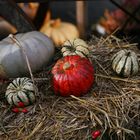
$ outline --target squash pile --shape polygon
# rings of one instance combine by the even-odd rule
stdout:
[[[10,105],[18,105],[20,101],[26,106],[31,104],[35,102],[35,93],[37,88],[34,84],[33,79],[25,77],[29,72],[29,67],[27,67],[27,61],[25,61],[25,57],[22,51],[25,51],[31,66],[31,71],[35,72],[40,69],[43,65],[48,63],[53,56],[54,52],[54,47],[52,41],[45,35],[41,33],[36,31],[26,33],[9,36],[0,42],[0,76],[4,78],[15,77],[13,78],[17,78],[11,82],[7,88],[5,95],[7,100]],[[90,50],[88,44],[83,40],[79,38],[67,40],[66,39],[62,46],[61,51],[63,57],[58,60],[52,68],[51,72],[52,76],[52,86],[55,94],[62,96],[68,96],[72,95],[77,96],[81,96],[88,93],[92,86],[94,82],[94,69],[92,64],[89,59]],[[138,58],[135,52],[125,49],[120,51],[113,55],[111,60],[112,64],[112,68],[115,73],[123,77],[128,77],[137,74],[139,69]]]
[[[67,40],[66,42],[62,48],[62,49],[68,47],[66,48],[72,47],[76,49],[75,53],[71,55],[67,54],[67,55],[59,59],[53,67],[51,72],[53,76],[52,77],[52,84],[55,95],[68,96],[72,95],[76,96],[80,96],[85,94],[89,91],[92,86],[94,82],[94,70],[92,65],[90,61],[86,57],[89,53],[88,46],[84,40],[78,38],[74,40],[70,40],[70,45]],[[9,104],[12,105],[19,106],[17,105],[21,102],[26,106],[31,104],[35,102],[35,88],[37,89],[34,85],[33,81],[29,78],[25,77],[20,78],[18,77],[9,84],[6,91],[5,96]],[[20,44],[21,42],[24,48],[24,41],[25,41],[27,46],[25,47],[29,47],[28,42],[28,40],[26,34],[19,34],[19,39],[17,35],[16,37],[19,41],[21,38]],[[48,41],[50,40],[46,40],[47,46],[48,52],[50,46],[50,54],[47,54],[49,58],[51,56],[53,52],[53,48],[51,42]],[[6,45],[10,48],[14,48],[15,46],[19,49],[19,46],[16,46],[17,45],[17,44],[8,38],[10,43],[14,43],[15,44]],[[30,49],[25,51],[34,51],[30,53],[35,53],[36,51],[40,52],[39,51],[32,48],[30,48]],[[14,71],[10,71],[16,76],[19,74]],[[45,45],[43,42],[40,46],[42,47],[43,50],[43,44],[45,49]],[[34,39],[30,38],[35,45],[38,43],[34,43]],[[41,56],[42,60],[46,57]],[[42,41],[43,37],[39,40]],[[22,54],[16,56],[19,57]],[[34,32],[35,36],[36,32]],[[36,45],[35,48],[37,49]],[[65,45],[67,44],[68,46]],[[38,63],[37,61],[36,64]]]
[[[80,96],[86,94],[90,89],[92,86],[94,82],[94,70],[92,65],[88,58],[89,52],[89,47],[85,41],[79,38],[74,38],[76,39],[66,40],[62,46],[61,52],[63,55],[63,57],[57,61],[53,68],[52,69],[52,81],[53,87],[55,94],[63,96],[71,96],[69,95]]]
[[[54,46],[52,41],[45,35],[37,31],[30,31],[32,32],[23,33],[19,33],[15,35],[10,34],[10,35],[1,41],[0,42],[0,78],[17,78],[11,82],[7,88],[5,95],[5,96],[7,100],[10,105],[14,105],[16,106],[21,102],[25,105],[29,105],[35,102],[35,94],[34,94],[37,88],[36,88],[32,79],[25,77],[30,74],[31,76],[31,72],[36,72],[42,68],[43,66],[48,64],[52,58],[54,54]]]

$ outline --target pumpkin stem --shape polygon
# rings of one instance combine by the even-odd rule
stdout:
[[[51,14],[50,9],[46,14],[45,21],[44,19],[44,24],[50,21],[51,19]]]
[[[72,66],[69,62],[65,62],[67,63],[64,63],[63,68],[65,70],[67,70],[71,68]]]
[[[129,53],[128,51],[126,55],[129,56],[130,56],[131,52],[129,50]]]
[[[9,37],[15,44],[16,42],[16,41],[13,34],[9,34],[8,38]]]
[[[54,21],[51,25],[51,26],[55,28],[56,26],[56,28],[60,26],[61,24],[61,19],[59,18],[55,20]]]

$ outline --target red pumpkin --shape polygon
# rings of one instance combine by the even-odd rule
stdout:
[[[80,96],[87,93],[91,87],[93,83],[94,79],[94,70],[92,65],[88,59],[84,58],[81,57],[77,55],[72,55],[74,56],[69,56],[63,57],[63,58],[58,60],[56,64],[54,66],[52,70],[53,80],[53,87],[54,91],[56,94],[60,94],[62,96],[70,96],[68,95]]]

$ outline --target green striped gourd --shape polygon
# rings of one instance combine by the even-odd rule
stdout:
[[[138,60],[136,53],[130,50],[123,49],[125,50],[122,50],[113,55],[112,60],[112,67],[115,72],[119,75],[125,77],[129,77],[129,76],[137,74],[138,72],[139,67]]]
[[[31,79],[26,77],[22,77],[24,78],[17,78],[10,83],[7,88],[5,95],[7,100],[10,105],[18,105],[19,102],[23,102],[25,106],[26,105],[29,105],[33,103],[34,101],[35,103],[35,88]]]
[[[61,50],[61,51],[63,55],[63,56],[74,55],[78,55],[82,57],[88,57],[89,53],[89,48],[87,43],[83,40],[79,38],[75,38],[75,39],[65,41]]]

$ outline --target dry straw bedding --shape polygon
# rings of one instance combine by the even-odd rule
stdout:
[[[91,52],[90,56],[90,60],[92,61],[95,71],[95,82],[92,88],[89,93],[82,97],[62,97],[54,95],[53,91],[51,87],[51,76],[50,74],[51,68],[60,57],[62,57],[59,50],[55,55],[54,61],[49,67],[45,68],[40,72],[38,74],[34,75],[34,79],[39,90],[36,96],[36,103],[28,107],[29,112],[27,114],[21,113],[16,114],[12,112],[9,106],[4,99],[4,95],[6,84],[1,84],[0,119],[0,140],[66,140],[90,140],[92,131],[98,129],[102,131],[100,139],[104,139],[108,133],[110,138],[105,138],[108,140],[112,138],[114,140],[115,137],[121,140],[125,140],[130,136],[133,138],[139,139],[140,128],[139,124],[140,112],[140,74],[129,78],[120,78],[112,71],[111,66],[111,58],[113,54],[119,50],[125,48],[134,50],[137,54],[140,59],[140,50],[137,49],[136,44],[130,44],[111,35],[106,38],[98,38],[94,37],[89,43]]]

